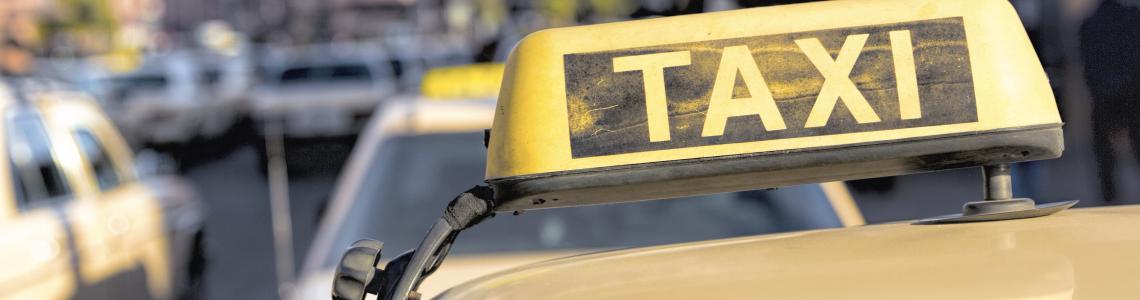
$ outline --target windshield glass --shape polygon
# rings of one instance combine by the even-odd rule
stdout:
[[[372,80],[372,75],[369,69],[363,65],[345,64],[343,65],[302,67],[289,68],[280,73],[278,80],[283,84],[325,82],[350,81],[367,81]]]
[[[167,77],[160,75],[138,75],[136,76],[126,77],[116,80],[122,89],[159,89],[164,88],[167,84]]]
[[[517,216],[502,214],[463,233],[451,252],[455,255],[492,252],[633,247],[836,226],[840,225],[818,185],[806,185],[771,191],[755,191],[721,194],[668,200],[529,211]],[[483,177],[486,151],[483,147],[481,132],[394,137],[387,140],[380,148],[360,189],[354,195],[350,210],[335,231],[332,249],[343,249],[356,240],[367,237],[383,241],[389,253],[398,253],[416,247],[429,227],[440,217],[446,203],[461,192],[479,183]],[[329,250],[323,264],[327,267],[335,265],[342,252]]]

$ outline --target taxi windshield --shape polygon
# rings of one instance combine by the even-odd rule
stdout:
[[[450,252],[456,255],[524,251],[621,248],[840,226],[818,185],[804,185],[772,191],[752,191],[681,198],[669,201],[653,201],[530,211],[518,216],[503,215],[467,231]],[[360,189],[354,192],[351,207],[335,232],[331,249],[343,249],[356,240],[365,236],[384,241],[387,251],[404,251],[416,247],[448,201],[455,197],[455,192],[476,185],[483,176],[486,152],[482,145],[482,132],[468,132],[391,137],[379,148]],[[340,251],[329,251],[322,264],[327,267],[335,266],[341,255]]]

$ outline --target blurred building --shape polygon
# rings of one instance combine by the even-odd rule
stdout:
[[[698,0],[538,0],[333,0],[323,1],[301,0],[164,0],[162,26],[164,31],[175,35],[193,31],[198,24],[213,20],[224,20],[240,32],[246,33],[252,41],[279,44],[298,44],[367,39],[413,33],[448,33],[473,37],[484,40],[497,35],[503,27],[515,26],[524,23],[533,29],[620,20],[632,17],[663,16],[698,12],[706,10],[706,6],[733,0],[712,1]]]
[[[236,31],[245,33],[255,42],[265,42],[279,44],[295,44],[327,42],[337,40],[359,39],[378,36],[393,23],[403,23],[414,19],[421,7],[430,6],[430,1],[390,0],[338,0],[322,1],[300,0],[164,0],[165,4],[162,25],[164,30],[183,42],[191,40],[185,33],[193,32],[198,25],[211,20],[222,20],[232,25]]]
[[[32,57],[73,58],[95,55],[114,56],[134,61],[140,52],[155,47],[157,22],[161,19],[161,0],[5,0],[0,7],[0,66],[7,73],[25,73],[31,69]]]

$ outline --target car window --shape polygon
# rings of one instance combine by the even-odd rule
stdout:
[[[166,88],[169,80],[164,75],[135,75],[113,79],[110,91],[112,94],[111,99],[122,101],[132,97],[136,94],[140,92],[144,93],[149,92],[160,91]]]
[[[283,84],[298,83],[327,82],[350,81],[370,81],[373,77],[371,72],[367,66],[355,64],[342,64],[338,65],[289,68],[283,71],[279,77],[279,81]]]
[[[166,87],[168,81],[166,77],[161,75],[136,75],[138,76],[127,77],[117,80],[120,86],[125,89],[158,89]]]
[[[208,85],[214,85],[218,83],[221,79],[223,75],[221,70],[215,69],[209,69],[204,71],[203,71],[201,80],[203,84]]]
[[[282,72],[278,80],[283,83],[297,81],[301,81],[309,79],[311,70],[311,68],[290,68]]]
[[[112,159],[107,153],[106,149],[96,136],[86,129],[78,129],[72,132],[78,146],[87,160],[89,166],[94,174],[98,187],[104,191],[117,187],[120,183],[120,177],[114,166]]]
[[[485,253],[507,251],[616,248],[653,245],[834,226],[840,226],[821,190],[814,185],[809,189],[801,189],[784,199],[773,199],[774,194],[764,191],[741,192],[656,201],[529,211],[519,216],[502,216],[463,233],[463,241],[454,246],[452,253]],[[484,174],[486,152],[482,143],[482,132],[395,137],[382,145],[360,191],[356,193],[348,213],[334,232],[332,249],[342,249],[361,237],[375,238],[384,242],[386,248],[401,251],[414,248],[451,199],[458,193],[479,183]],[[325,266],[333,266],[340,257],[340,251],[329,251],[323,262]],[[806,219],[826,219],[823,226]],[[783,205],[775,200],[793,201],[796,205]],[[822,213],[823,217],[801,217]],[[792,211],[802,208],[813,212]]]
[[[404,67],[403,62],[397,59],[391,59],[390,61],[389,59],[389,64],[392,70],[392,75],[397,78],[399,78],[403,75],[404,71]]]
[[[328,70],[330,78],[337,79],[368,80],[371,80],[371,74],[367,67],[360,65],[342,65],[338,66],[333,66]]]
[[[21,211],[26,211],[29,207],[27,192],[20,175],[19,170],[12,159],[9,159],[9,169],[14,173],[10,176],[13,196],[16,201],[17,208]]]
[[[41,118],[33,112],[18,112],[9,116],[7,130],[8,139],[7,144],[16,192],[15,194],[21,207],[26,208],[48,205],[66,198],[71,195],[71,188],[65,178],[62,169],[54,158],[52,152],[52,146]]]

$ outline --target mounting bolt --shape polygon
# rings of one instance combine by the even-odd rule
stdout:
[[[984,181],[984,190],[985,196],[984,200],[988,201],[1003,200],[1007,200],[1012,199],[1012,188],[1010,164],[998,164],[996,165],[988,165],[983,167]]]

